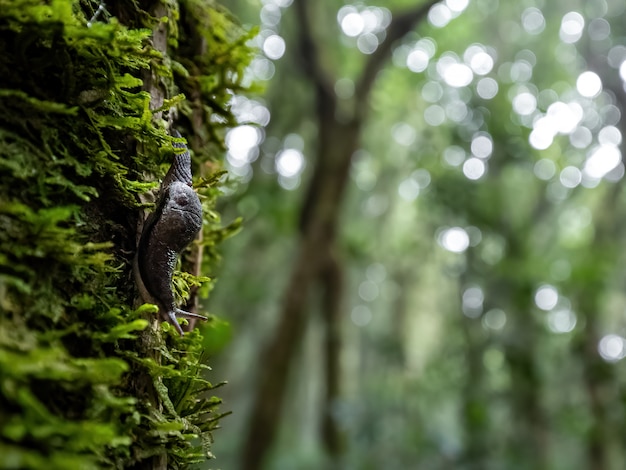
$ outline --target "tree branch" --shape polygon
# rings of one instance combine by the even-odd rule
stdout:
[[[386,38],[379,46],[375,52],[370,55],[359,78],[355,87],[355,103],[366,103],[367,99],[377,75],[391,55],[393,44],[407,34],[419,24],[427,15],[431,7],[440,0],[429,0],[425,3],[400,13],[393,14],[391,23],[386,31]]]
[[[325,71],[321,63],[318,47],[311,29],[308,9],[309,0],[296,0],[294,5],[296,14],[297,24],[297,38],[300,57],[304,72],[311,80],[314,84],[318,95],[334,96],[334,91],[333,80],[329,73]]]

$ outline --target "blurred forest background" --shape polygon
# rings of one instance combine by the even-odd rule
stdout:
[[[249,29],[258,26],[259,54],[249,69],[249,81],[261,84],[258,95],[235,99],[234,111],[244,123],[227,135],[229,172],[234,183],[222,202],[226,219],[244,216],[244,230],[225,244],[223,269],[207,309],[230,322],[232,340],[212,357],[213,375],[230,381],[223,390],[224,408],[234,411],[216,435],[214,466],[225,469],[482,469],[618,470],[626,466],[626,371],[626,272],[623,246],[626,242],[626,200],[622,151],[626,106],[626,3],[621,0],[477,0],[354,2],[343,0],[231,0],[224,3]]]

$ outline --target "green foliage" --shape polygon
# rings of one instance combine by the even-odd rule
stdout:
[[[232,335],[232,328],[230,323],[226,321],[218,319],[215,319],[208,323],[202,330],[204,351],[209,356],[217,354],[231,341]]]
[[[378,74],[359,151],[352,156],[351,179],[338,230],[347,272],[341,341],[348,361],[342,364],[342,397],[336,409],[337,422],[350,441],[348,455],[338,466],[361,468],[623,468],[623,416],[624,258],[623,253],[625,197],[621,164],[604,178],[591,177],[587,167],[599,146],[616,145],[623,155],[624,115],[623,85],[624,9],[620,2],[502,2],[482,0],[470,3],[443,28],[425,22],[395,45],[390,63]],[[299,27],[293,7],[273,10],[260,1],[236,2],[243,12],[284,38],[287,46],[262,102],[272,113],[247,190],[235,194],[233,206],[256,217],[242,236],[227,245],[236,257],[215,297],[216,307],[239,313],[235,343],[224,357],[224,366],[241,373],[234,381],[247,381],[240,403],[247,403],[256,388],[245,365],[256,359],[284,297],[286,268],[294,259],[292,244],[299,237],[297,216],[315,165],[315,151],[324,137],[316,126],[314,95],[298,43]],[[375,41],[366,30],[356,38],[340,33],[341,9],[352,14],[383,3],[393,13],[424,3],[419,0],[364,2],[306,2],[319,57],[341,99],[336,116],[353,105],[352,85],[370,55],[357,48]],[[320,398],[310,390],[327,390],[321,373],[328,356],[307,348],[324,334],[317,318],[299,361],[290,406],[269,467],[326,468],[303,460],[312,454],[319,458],[324,440],[315,437]],[[293,145],[304,153],[307,163],[301,179],[285,190],[272,166],[280,151]],[[444,71],[451,62],[475,69],[471,57],[482,49],[494,64],[475,73],[467,86],[454,85]],[[533,130],[550,128],[539,119],[553,114],[561,104],[575,105],[556,120],[578,122],[570,130],[559,130],[545,146],[532,139]],[[597,72],[603,85],[597,96],[584,95],[576,80],[585,71]],[[452,227],[467,232],[469,245],[460,253],[448,248],[443,235]],[[545,311],[536,297],[544,284],[557,293],[557,304]],[[234,462],[241,456],[240,433],[225,435],[220,446],[230,438]],[[487,135],[493,145],[488,155],[475,151],[474,138]],[[411,51],[421,51],[424,69],[418,73],[408,68]],[[463,166],[482,158],[485,172],[475,179]],[[567,37],[567,25],[575,17],[581,34]],[[521,110],[519,98],[530,97],[531,109]],[[498,86],[491,93],[480,92],[486,82]],[[613,143],[604,139],[607,130],[619,136]],[[580,177],[568,182],[568,171]],[[330,170],[323,176],[334,181]]]
[[[194,149],[198,163],[216,158],[223,145],[223,128],[236,122],[227,105],[233,93],[243,90],[241,74],[250,57],[246,36],[229,14],[210,1],[163,2],[171,53],[165,56],[152,44],[152,30],[160,20],[143,9],[151,2],[134,2],[113,6],[90,26],[86,24],[98,7],[97,1],[60,1],[0,0],[0,468],[127,468],[155,456],[167,455],[168,468],[185,468],[210,456],[211,435],[222,415],[216,412],[220,399],[211,396],[215,387],[203,377],[209,369],[203,362],[204,339],[198,330],[181,338],[167,325],[149,325],[157,309],[149,305],[132,308],[136,300],[132,269],[138,219],[144,206],[137,196],[157,186],[145,175],[164,175],[164,159],[173,155],[172,140],[154,113],[177,106],[182,116],[181,131],[189,138],[199,135],[201,144]],[[239,222],[223,227],[215,207],[221,170],[218,161],[212,163],[200,184],[206,216],[203,241],[205,266],[213,266],[219,259],[215,245],[238,228]],[[211,279],[182,274],[176,276],[177,290],[185,297],[194,286],[207,296]],[[167,97],[162,109],[150,110],[151,94],[144,89],[144,79],[151,75]],[[219,118],[191,122],[194,105]],[[204,39],[203,48],[194,50],[198,34]]]

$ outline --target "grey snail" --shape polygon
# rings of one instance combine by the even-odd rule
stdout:
[[[136,280],[140,294],[144,301],[158,305],[160,316],[174,326],[181,336],[183,331],[176,317],[201,319],[206,321],[207,317],[181,310],[176,305],[172,285],[173,274],[179,254],[195,239],[202,226],[202,207],[199,197],[192,188],[191,158],[186,146],[180,143],[173,143],[176,148],[185,148],[185,152],[177,154],[159,189],[155,211],[149,215],[145,222],[138,246],[134,267]],[[182,137],[175,129],[171,134],[175,137]]]

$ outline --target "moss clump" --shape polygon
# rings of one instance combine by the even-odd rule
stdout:
[[[165,98],[162,108],[178,107],[180,119],[176,126],[190,139],[197,161],[216,160],[206,178],[215,184],[224,127],[236,122],[227,107],[232,94],[240,90],[242,73],[250,58],[246,35],[226,12],[209,1],[121,2],[87,27],[99,3],[86,0],[0,0],[0,468],[132,468],[158,460],[169,468],[184,468],[210,455],[210,433],[217,425],[217,398],[210,397],[213,386],[202,377],[202,335],[198,330],[180,339],[167,325],[154,329],[146,319],[155,311],[150,305],[136,308],[131,263],[135,248],[137,224],[143,207],[138,196],[157,185],[144,175],[162,176],[172,155],[171,139],[155,115],[153,90],[159,90]],[[201,187],[205,209],[205,267],[217,261],[216,243],[236,227],[222,227],[214,206],[217,191],[214,184]],[[176,279],[177,289],[184,295],[195,285],[208,294],[209,279],[180,274]],[[166,26],[167,51],[155,48],[153,32],[160,24]]]

